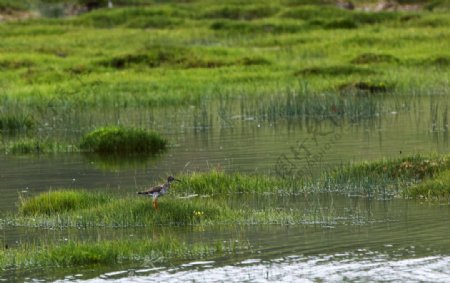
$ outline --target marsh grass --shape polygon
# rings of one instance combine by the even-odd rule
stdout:
[[[351,94],[364,95],[386,93],[390,91],[392,92],[395,88],[393,86],[388,84],[388,83],[383,82],[363,81],[358,81],[360,82],[345,83],[338,86],[339,91],[340,90],[342,94],[346,94],[350,93]]]
[[[21,195],[19,209],[20,214],[27,216],[39,215],[41,214],[46,215],[59,214],[74,210],[85,209],[91,207],[95,207],[107,203],[110,199],[107,194],[94,193],[90,193],[86,191],[78,190],[66,190],[62,191],[52,191],[46,192],[32,198],[26,198]]]
[[[23,244],[17,247],[6,250],[0,249],[0,268],[16,269],[19,270],[24,268],[37,267],[68,267],[93,266],[141,262],[152,263],[164,262],[171,260],[181,260],[196,259],[234,253],[240,250],[249,249],[243,244],[230,244],[226,242],[219,242],[210,244],[202,243],[189,244],[181,241],[171,236],[163,236],[157,239],[138,239],[106,240],[94,242],[78,241],[69,241],[57,243],[46,242],[43,240],[37,243],[33,243]]]
[[[359,75],[366,75],[375,74],[376,72],[375,70],[367,68],[348,65],[339,65],[335,66],[327,66],[313,67],[305,68],[296,72],[295,75],[299,76],[304,75],[304,76],[308,75],[327,76],[346,76],[358,74]]]
[[[378,53],[374,53],[366,52],[368,53],[363,53],[357,56],[353,59],[352,58],[351,63],[356,64],[366,64],[385,63],[396,63],[400,62],[400,60],[394,56],[389,54]]]
[[[85,151],[98,153],[101,154],[125,154],[129,153],[142,154],[148,154],[163,151],[166,147],[167,141],[155,132],[150,132],[142,129],[130,128],[108,127],[104,127],[93,131],[85,135],[80,143],[80,148]]]
[[[254,194],[266,192],[274,192],[284,190],[288,190],[293,184],[288,180],[284,180],[274,177],[259,175],[252,176],[239,173],[226,173],[222,171],[213,170],[208,172],[195,172],[179,176],[183,183],[175,184],[175,188],[184,192],[205,195],[215,195],[244,194]]]
[[[22,198],[19,207],[19,213],[20,217],[16,219],[19,223],[48,227],[95,227],[99,226],[120,227],[166,225],[184,225],[206,223],[232,218],[233,214],[225,202],[216,202],[210,199],[195,198],[186,200],[181,198],[166,197],[160,200],[159,211],[152,208],[152,198],[136,196],[119,196],[108,193],[92,192],[81,190],[59,190],[45,193],[34,197]]]
[[[32,116],[28,115],[5,115],[0,114],[0,131],[3,132],[10,133],[14,133],[24,131],[29,131],[35,129],[36,125],[36,122]]]
[[[417,199],[436,200],[450,202],[450,170],[446,169],[448,170],[441,172],[430,178],[425,179],[424,181],[414,186],[408,188],[404,191],[404,195],[408,197]]]
[[[433,180],[443,171],[450,169],[450,161],[447,155],[415,155],[397,159],[386,159],[375,161],[343,166],[326,173],[322,177],[323,187],[331,191],[370,196],[392,197],[401,195],[415,198],[420,197],[420,189],[414,189],[416,184],[428,179]],[[440,194],[438,189],[435,194]]]
[[[42,141],[37,139],[29,138],[23,138],[8,142],[0,146],[6,154],[13,154],[17,155],[30,154],[48,154],[65,153],[78,152],[80,151],[78,147],[74,145],[66,144],[58,142]]]

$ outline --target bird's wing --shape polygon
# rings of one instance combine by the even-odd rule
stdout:
[[[163,187],[162,185],[158,185],[158,186],[153,187],[147,190],[140,192],[137,193],[139,194],[152,194],[156,192],[160,192],[161,191]]]

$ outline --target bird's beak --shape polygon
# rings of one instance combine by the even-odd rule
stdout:
[[[174,181],[183,182],[181,180],[174,178]]]

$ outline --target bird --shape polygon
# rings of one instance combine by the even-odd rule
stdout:
[[[166,183],[155,186],[148,189],[144,191],[138,192],[136,193],[139,194],[144,195],[148,195],[153,197],[153,201],[152,204],[154,209],[158,209],[158,201],[157,201],[159,196],[162,195],[166,194],[168,189],[169,189],[172,182],[175,181],[181,182],[181,181],[172,176],[169,176]]]

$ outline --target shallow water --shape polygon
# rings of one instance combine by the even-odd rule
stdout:
[[[61,270],[29,270],[25,273],[6,272],[1,278],[6,279],[14,278],[20,281],[26,279],[58,280],[62,282],[76,281],[99,282],[110,280],[121,282],[221,282],[225,281],[238,282],[244,281],[257,282],[265,281],[300,282],[382,281],[447,282],[450,278],[450,207],[446,205],[429,204],[397,199],[387,201],[362,198],[349,198],[337,195],[328,195],[326,199],[332,200],[337,217],[327,223],[318,222],[305,225],[257,225],[204,227],[154,228],[150,232],[135,230],[104,230],[95,236],[101,238],[130,237],[130,232],[135,237],[159,237],[165,233],[161,230],[169,229],[181,239],[191,242],[211,242],[219,240],[229,241],[231,239],[242,242],[251,247],[231,255],[196,258],[186,261],[155,263],[144,263],[103,267],[84,267]],[[48,235],[59,233],[59,237],[75,237],[66,232],[54,232],[47,231]],[[297,201],[297,206],[306,206],[306,201],[299,197]],[[322,202],[323,206],[330,206],[330,202]]]
[[[336,120],[320,117],[296,116],[291,113],[279,113],[277,117],[258,114],[258,102],[232,102],[224,106],[224,102],[177,108],[147,111],[128,109],[121,112],[90,113],[85,119],[100,124],[113,123],[119,117],[122,124],[153,128],[162,132],[172,143],[168,152],[153,158],[112,162],[76,153],[32,156],[0,155],[0,213],[15,211],[20,194],[29,195],[61,187],[99,189],[122,193],[130,193],[161,180],[168,174],[217,168],[229,171],[254,172],[276,175],[280,165],[295,164],[286,169],[291,173],[312,176],[342,163],[431,152],[450,153],[447,110],[450,103],[441,97],[378,101],[372,116],[352,120],[347,117]],[[167,263],[85,267],[69,269],[36,269],[25,272],[5,271],[0,276],[0,281],[60,280],[65,281],[103,281],[107,280],[144,282],[215,281],[282,281],[297,282],[322,281],[329,282],[352,281],[420,281],[441,282],[450,281],[449,267],[450,255],[450,210],[448,205],[424,204],[415,201],[397,200],[374,200],[336,195],[327,195],[315,200],[306,200],[302,197],[271,199],[260,198],[231,200],[254,206],[297,207],[313,206],[322,211],[333,211],[297,225],[245,225],[233,227],[156,227],[146,231],[138,229],[59,231],[4,227],[0,226],[0,241],[11,246],[44,236],[55,240],[74,239],[96,240],[129,237],[156,237],[167,232],[187,242],[219,240],[228,241],[236,240],[250,244],[251,248],[237,254]],[[94,126],[86,122],[80,122],[79,131],[67,132],[57,127],[41,129],[41,135],[61,135],[69,141],[75,139],[81,130]]]

